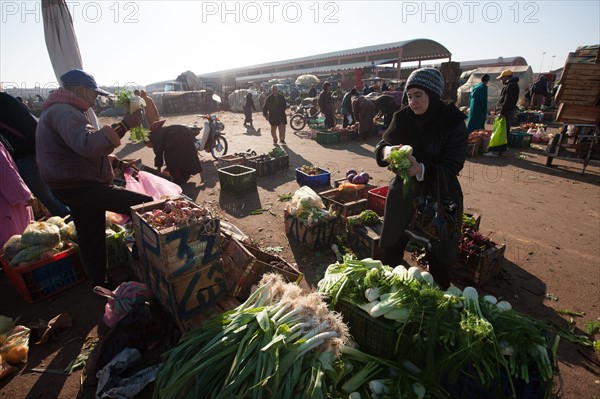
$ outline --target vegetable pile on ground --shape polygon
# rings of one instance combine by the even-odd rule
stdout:
[[[262,278],[256,291],[243,303],[235,309],[213,317],[185,335],[177,346],[166,354],[166,361],[160,370],[155,384],[155,397],[160,398],[290,398],[326,398],[329,384],[324,381],[326,370],[332,370],[347,338],[347,328],[338,315],[329,311],[318,292],[307,293],[295,284],[285,283],[278,274],[267,274]]]
[[[158,230],[164,229],[170,227],[179,227],[184,226],[191,222],[203,222],[218,218],[217,214],[213,209],[201,206],[191,201],[183,199],[171,200],[166,201],[161,209],[156,209],[148,211],[140,216],[153,227]]]
[[[3,258],[14,266],[26,266],[55,255],[65,249],[65,241],[76,239],[75,227],[73,222],[65,223],[66,218],[52,217],[47,220],[42,222],[34,222],[29,224],[21,235],[14,235],[3,245]]]
[[[472,144],[485,141],[489,141],[491,137],[491,131],[481,130],[478,130],[471,132],[468,137],[468,144]]]
[[[551,349],[547,340],[549,325],[529,318],[512,310],[509,303],[490,296],[480,297],[475,288],[467,286],[463,291],[453,286],[447,291],[439,291],[430,274],[417,268],[390,267],[369,259],[360,260],[344,257],[343,262],[329,265],[324,277],[318,284],[319,291],[327,294],[334,305],[343,299],[374,318],[384,317],[397,335],[396,345],[392,348],[381,348],[393,354],[393,359],[401,365],[408,361],[415,366],[415,376],[431,397],[465,397],[464,387],[469,386],[469,397],[521,397],[525,389],[535,397],[548,396],[552,388],[552,379],[557,369],[552,359],[559,339]],[[360,345],[362,337],[355,337]],[[355,333],[350,323],[350,334]],[[366,328],[366,334],[374,333]],[[370,336],[370,341],[378,338]]]

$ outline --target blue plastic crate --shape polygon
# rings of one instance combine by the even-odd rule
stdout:
[[[312,188],[317,188],[325,186],[330,186],[330,179],[331,175],[329,171],[319,168],[318,169],[319,173],[316,175],[309,175],[303,172],[302,172],[300,168],[296,168],[296,177],[297,183],[301,186],[308,186]]]

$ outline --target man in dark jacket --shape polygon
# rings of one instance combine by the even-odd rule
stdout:
[[[532,109],[539,109],[543,105],[545,97],[549,96],[548,85],[545,76],[540,74],[537,81],[533,85],[531,91],[531,105],[530,105]]]
[[[271,126],[271,133],[273,140],[273,144],[277,146],[277,131],[279,128],[279,142],[282,144],[286,144],[285,139],[285,133],[287,121],[286,113],[285,112],[287,107],[285,97],[279,93],[277,85],[272,85],[272,94],[266,98],[263,108],[263,115],[269,122]]]
[[[328,81],[323,84],[323,89],[319,96],[319,100],[318,101],[320,110],[325,116],[325,125],[329,128],[335,127],[335,116],[332,96],[329,90],[331,85]]]
[[[512,71],[507,69],[501,72],[501,73],[497,79],[501,79],[503,86],[496,108],[496,113],[498,117],[506,117],[505,130],[506,136],[507,138],[511,127],[514,121],[517,108],[517,103],[519,96],[520,89],[518,83],[520,78],[513,76]],[[489,148],[489,152],[484,155],[489,156],[497,156],[503,154],[507,148],[507,143],[499,146]]]

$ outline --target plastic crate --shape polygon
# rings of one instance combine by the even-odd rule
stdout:
[[[319,168],[318,167],[319,174],[315,175],[309,175],[301,171],[301,168],[295,168],[297,183],[301,186],[308,186],[312,188],[317,188],[330,185],[330,179],[331,175],[329,171]]]
[[[390,321],[383,319],[374,318],[348,300],[342,298],[335,305],[335,310],[342,314],[343,321],[347,324],[351,335],[361,351],[376,356],[387,359],[396,359],[395,348],[398,337],[396,329]]]
[[[76,247],[70,246],[69,248],[57,254],[50,258],[44,259],[27,266],[12,266],[0,255],[0,261],[11,283],[26,302],[33,303],[38,302],[57,294],[62,291],[85,280],[85,276],[83,268],[80,262],[78,251]]]
[[[533,135],[528,133],[522,132],[509,132],[508,139],[508,147],[513,148],[529,148],[532,140]]]
[[[232,155],[225,155],[219,158],[218,163],[220,168],[235,165],[244,165],[246,161],[244,157],[236,155],[230,154]]]
[[[380,216],[383,216],[385,209],[385,205],[386,199],[388,192],[389,186],[384,186],[382,187],[376,188],[369,191],[367,197],[367,209],[373,210],[375,212]]]
[[[129,251],[125,242],[126,229],[122,229],[122,230],[113,235],[106,238],[107,262],[108,270],[112,270],[121,267],[130,267],[130,262]]]
[[[258,157],[254,159],[248,160],[248,167],[252,168],[252,169],[256,170],[256,175],[259,177],[271,176],[275,174],[278,170],[278,162],[272,157]]]
[[[220,185],[221,185],[221,189],[238,193],[246,192],[254,190],[257,188],[257,174],[255,169],[249,167],[237,165],[230,166],[218,169]]]
[[[330,144],[339,143],[340,141],[340,136],[338,132],[319,131],[319,129],[317,129],[316,138],[317,143],[324,144]]]

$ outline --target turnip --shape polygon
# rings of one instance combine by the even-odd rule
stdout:
[[[370,178],[369,174],[365,172],[361,172],[358,176],[361,176],[364,180],[364,184],[369,183],[367,182],[371,179]]]
[[[359,173],[356,170],[352,169],[348,169],[346,172],[346,177],[348,177],[352,174],[356,175]]]
[[[365,184],[366,182],[362,175],[357,175],[352,179],[352,183],[355,184]]]
[[[347,175],[347,178],[348,182],[353,183],[354,181],[354,179],[357,175],[355,173],[351,173]]]

